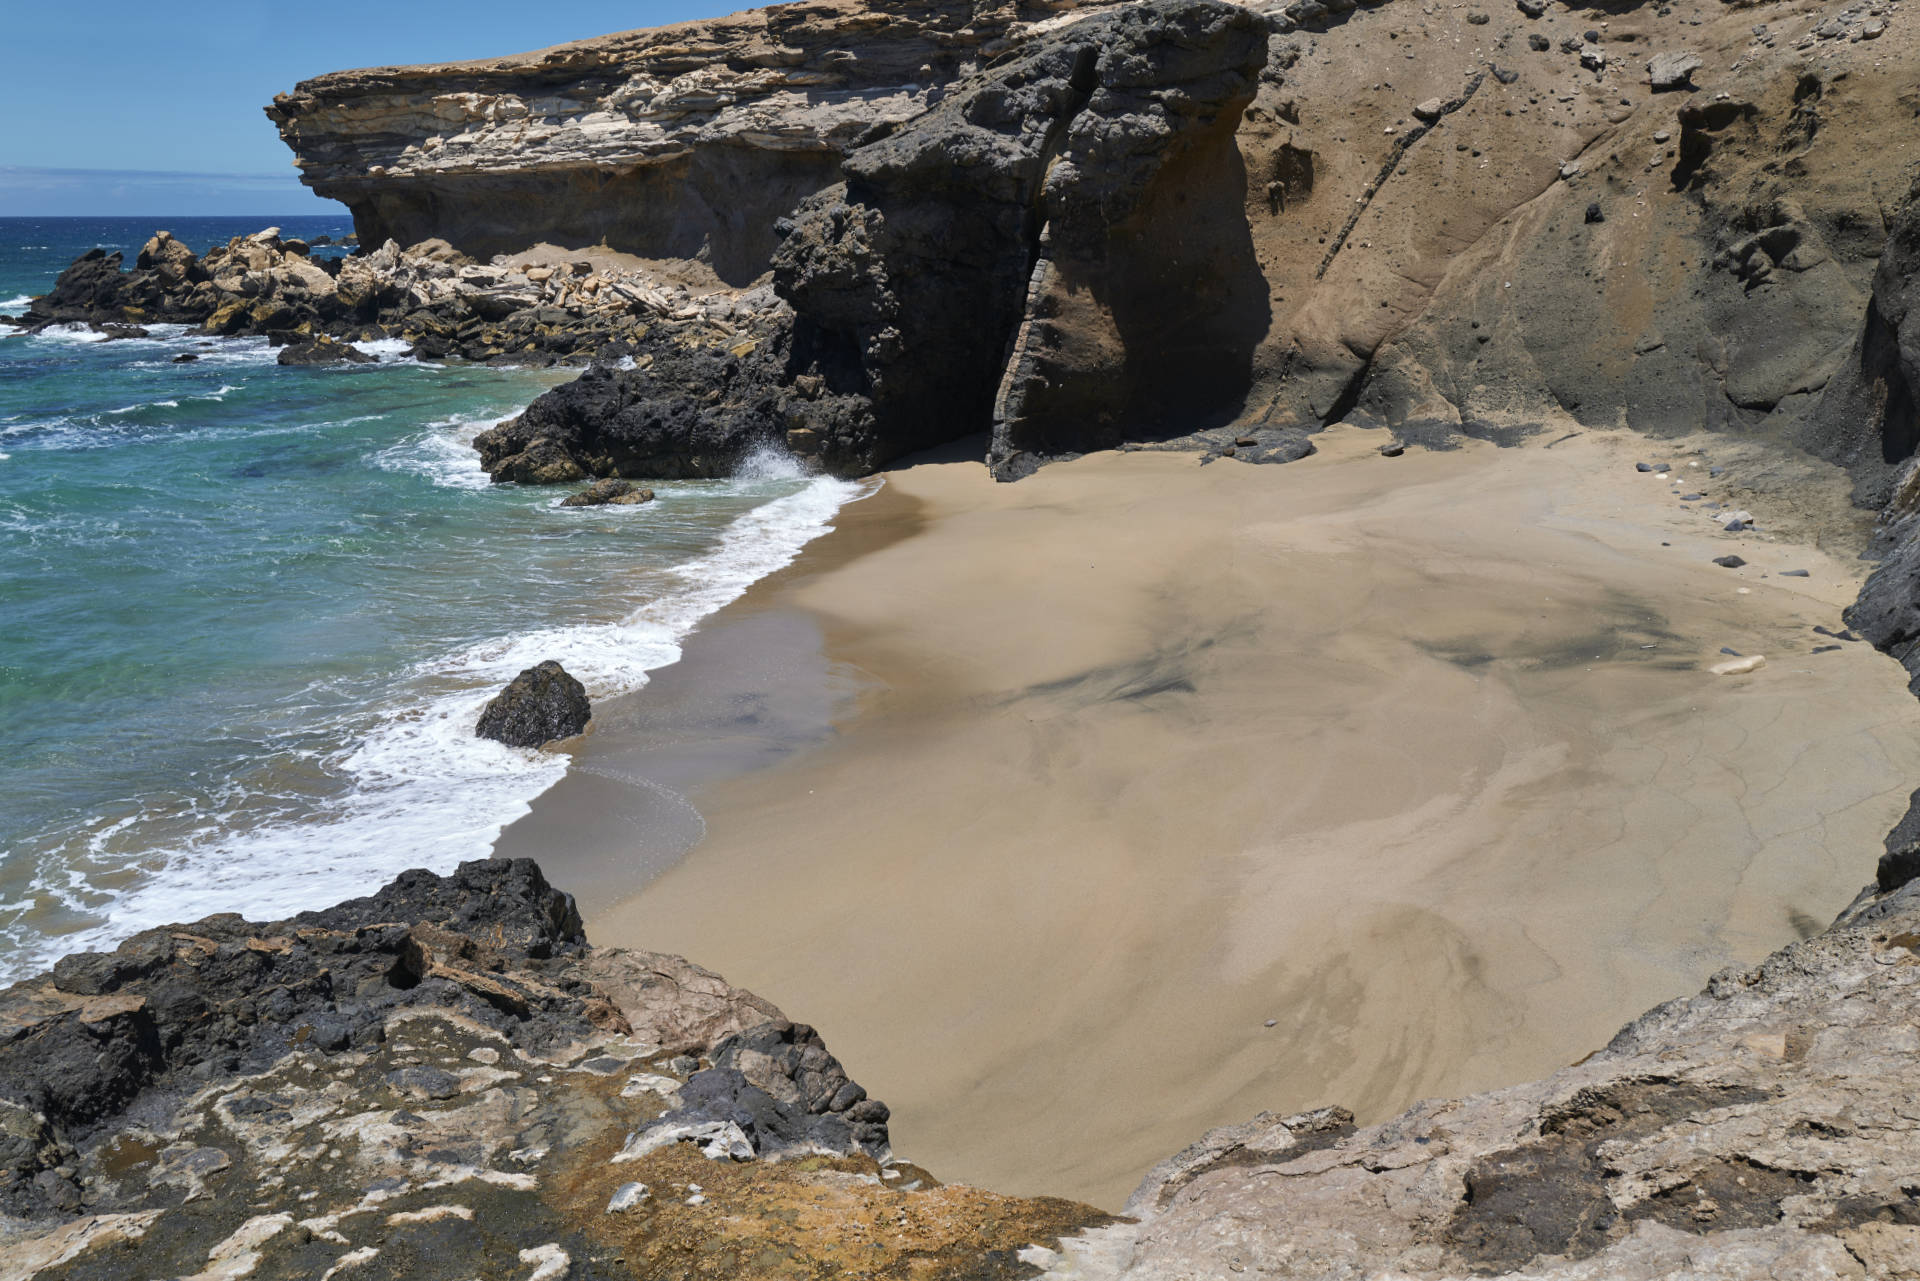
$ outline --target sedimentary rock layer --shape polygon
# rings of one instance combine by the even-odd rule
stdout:
[[[774,221],[805,197],[837,180],[841,154],[871,133],[921,114],[949,84],[1009,49],[1011,39],[1074,3],[975,5],[926,0],[825,0],[589,40],[497,60],[336,73],[304,82],[267,109],[297,156],[304,182],[352,209],[363,242],[411,242],[440,234],[468,253],[485,255],[545,240],[572,246],[596,244],[656,257],[704,257],[721,277],[737,284],[763,273],[775,244]]]

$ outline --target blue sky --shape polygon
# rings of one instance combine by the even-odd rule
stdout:
[[[750,6],[737,0],[569,0],[561,4],[528,4],[526,0],[385,0],[329,0],[321,5],[292,7],[234,0],[197,0],[179,5],[121,0],[6,3],[1,21],[9,42],[0,94],[0,216],[252,214],[276,215],[340,211],[299,185],[289,153],[260,109],[301,79],[337,69],[474,58],[529,50],[580,38],[724,13]]]

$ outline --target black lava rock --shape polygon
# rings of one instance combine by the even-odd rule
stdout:
[[[572,507],[611,505],[636,505],[651,502],[654,497],[653,490],[639,487],[625,479],[607,478],[599,480],[562,500],[561,506]]]
[[[321,335],[308,340],[286,346],[278,354],[277,363],[284,366],[309,366],[342,363],[373,363],[376,358],[346,343]]]
[[[558,662],[550,660],[521,672],[485,708],[476,727],[476,735],[513,746],[534,747],[583,732],[591,717],[591,706],[583,685],[565,671]]]

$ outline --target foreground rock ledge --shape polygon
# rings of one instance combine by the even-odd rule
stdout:
[[[1920,851],[1902,849],[1833,928],[1634,1021],[1604,1050],[1540,1083],[1427,1104],[1366,1130],[1338,1107],[1218,1129],[1150,1172],[1119,1220],[1074,1203],[944,1186],[890,1155],[886,1107],[866,1097],[811,1029],[680,957],[588,947],[572,902],[525,860],[468,862],[447,878],[411,871],[374,896],[265,926],[228,915],[140,934],[110,954],[81,954],[0,994],[0,1203],[8,1278],[243,1277],[873,1277],[1700,1278],[1902,1278],[1920,1266],[1920,1116],[1912,1100],[1920,1006]]]
[[[1017,1254],[1108,1218],[1084,1206],[944,1187],[889,1154],[886,1108],[850,1079],[813,1030],[680,957],[588,947],[571,897],[550,887],[530,860],[466,863],[449,877],[407,872],[376,895],[267,925],[229,915],[139,934],[112,953],[78,954],[0,994],[0,1275],[9,1278],[485,1278],[999,1276]]]

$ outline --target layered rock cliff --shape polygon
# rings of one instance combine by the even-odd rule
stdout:
[[[782,439],[835,470],[864,470],[933,440],[991,431],[994,467],[1010,478],[1048,457],[1217,426],[1276,433],[1350,418],[1418,441],[1583,426],[1760,432],[1854,466],[1864,502],[1883,500],[1911,445],[1897,432],[1865,450],[1845,408],[1813,412],[1863,327],[1874,264],[1909,178],[1913,36],[1884,4],[1435,5],[1296,2],[1238,9],[1229,34],[1205,2],[1132,6],[793,5],[479,64],[346,73],[307,83],[272,108],[313,186],[352,203],[367,235],[444,235],[467,251],[598,240],[649,258],[694,257],[741,285],[767,272],[795,315],[772,313],[761,361],[727,375],[724,414],[649,421],[648,402],[705,395],[707,374],[627,376],[496,443],[504,465],[538,438],[633,474],[712,474],[753,439]],[[728,201],[715,174],[780,169]],[[1126,33],[1115,13],[1132,10],[1171,34]]]

